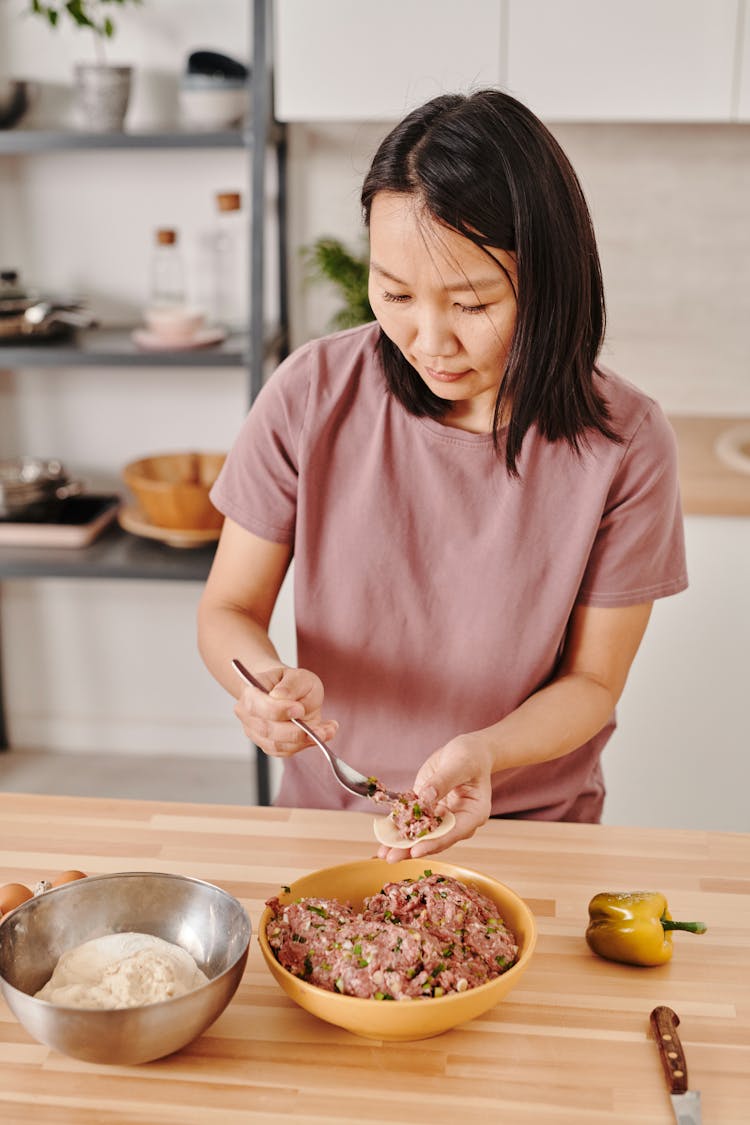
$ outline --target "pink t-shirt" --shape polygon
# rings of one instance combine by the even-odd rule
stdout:
[[[625,606],[676,593],[687,585],[674,435],[656,402],[611,372],[602,383],[621,445],[593,432],[579,456],[565,442],[549,443],[532,427],[523,441],[518,479],[510,478],[488,435],[472,433],[412,415],[387,391],[377,350],[378,326],[367,325],[307,343],[283,362],[258,395],[211,495],[214,503],[229,518],[259,537],[293,545],[298,664],[319,674],[325,687],[324,715],[341,723],[334,745],[341,758],[395,790],[409,789],[424,758],[457,734],[492,726],[553,676],[574,605]],[[493,814],[553,820],[598,820],[604,795],[599,756],[614,727],[614,714],[605,729],[581,748],[550,762],[499,772],[493,779]],[[371,803],[351,797],[334,780],[322,755],[314,746],[286,760],[277,805],[371,810]]]

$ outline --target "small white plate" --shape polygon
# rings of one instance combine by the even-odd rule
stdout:
[[[455,816],[450,810],[446,810],[440,814],[443,818],[441,823],[438,827],[416,839],[407,839],[400,834],[393,821],[392,814],[375,817],[373,823],[374,833],[379,842],[389,847],[408,849],[418,843],[436,839],[447,834],[455,826]]]
[[[130,335],[137,346],[145,350],[156,351],[181,351],[210,346],[221,342],[226,338],[227,332],[221,327],[207,327],[201,329],[192,337],[178,342],[167,340],[163,337],[146,329],[135,329]]]

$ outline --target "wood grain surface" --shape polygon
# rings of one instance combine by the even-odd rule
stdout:
[[[669,420],[677,436],[680,486],[684,513],[691,515],[750,516],[750,474],[743,473],[723,463],[715,453],[715,443],[722,432],[741,425],[750,425],[750,419],[738,416],[682,416],[670,415]]]
[[[481,1018],[436,1038],[415,1043],[383,1044],[355,1037],[300,1010],[278,988],[263,963],[254,933],[244,979],[226,1011],[197,1042],[169,1058],[134,1068],[99,1066],[66,1058],[32,1040],[0,1000],[0,1123],[39,1123],[171,1125],[371,1123],[451,1125],[497,1121],[512,1125],[633,1125],[666,1125],[674,1120],[648,1015],[656,1005],[666,1004],[678,1013],[691,1087],[701,1089],[704,1125],[740,1125],[750,1119],[750,835],[493,820],[475,838],[442,854],[444,858],[500,879],[522,895],[535,913],[540,931],[537,951],[525,977],[505,1001]],[[174,872],[209,880],[235,895],[246,906],[256,930],[265,898],[306,872],[375,853],[371,818],[364,814],[15,795],[0,795],[0,882],[34,882],[71,867],[93,874],[131,870]],[[589,899],[600,890],[662,890],[675,917],[707,923],[706,935],[675,934],[673,961],[648,970],[604,961],[591,953],[584,940]]]

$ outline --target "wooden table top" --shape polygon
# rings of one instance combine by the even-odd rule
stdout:
[[[715,451],[715,444],[721,434],[733,427],[750,425],[750,418],[735,416],[720,416],[670,415],[669,419],[677,438],[680,485],[683,510],[688,515],[750,516],[750,476],[726,465],[720,460]]]
[[[750,835],[492,820],[477,836],[441,856],[507,883],[530,904],[539,925],[539,944],[527,973],[503,1003],[473,1022],[433,1039],[395,1045],[362,1039],[318,1020],[290,1002],[266,969],[255,936],[265,898],[306,872],[374,854],[371,818],[364,814],[21,795],[0,795],[0,882],[34,882],[71,867],[95,874],[131,870],[174,872],[209,880],[235,895],[249,911],[254,929],[245,975],[233,1000],[219,1019],[195,1043],[169,1058],[132,1068],[92,1065],[62,1056],[31,1039],[0,999],[0,1122],[31,1123],[182,1125],[370,1123],[451,1125],[495,1121],[519,1125],[665,1124],[674,1120],[649,1022],[650,1009],[664,1003],[678,1011],[691,1088],[701,1090],[704,1125],[739,1125],[750,1120]],[[671,963],[648,969],[610,963],[591,954],[584,940],[588,901],[599,890],[662,890],[675,917],[702,920],[710,927],[704,936],[676,933]]]

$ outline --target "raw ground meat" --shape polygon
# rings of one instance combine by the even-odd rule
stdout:
[[[355,997],[394,1000],[443,996],[481,985],[507,971],[518,957],[517,940],[498,915],[496,906],[476,889],[451,877],[427,871],[419,879],[388,883],[378,893],[365,900],[361,914],[335,900],[309,898],[282,905],[276,896],[266,902],[273,915],[267,926],[267,938],[279,961],[291,973],[320,987]]]
[[[442,817],[436,813],[434,805],[418,798],[414,791],[399,793],[396,800],[391,799],[378,779],[370,777],[371,789],[369,796],[377,803],[384,803],[391,806],[391,818],[400,836],[408,840],[417,840],[438,827],[442,822]]]

